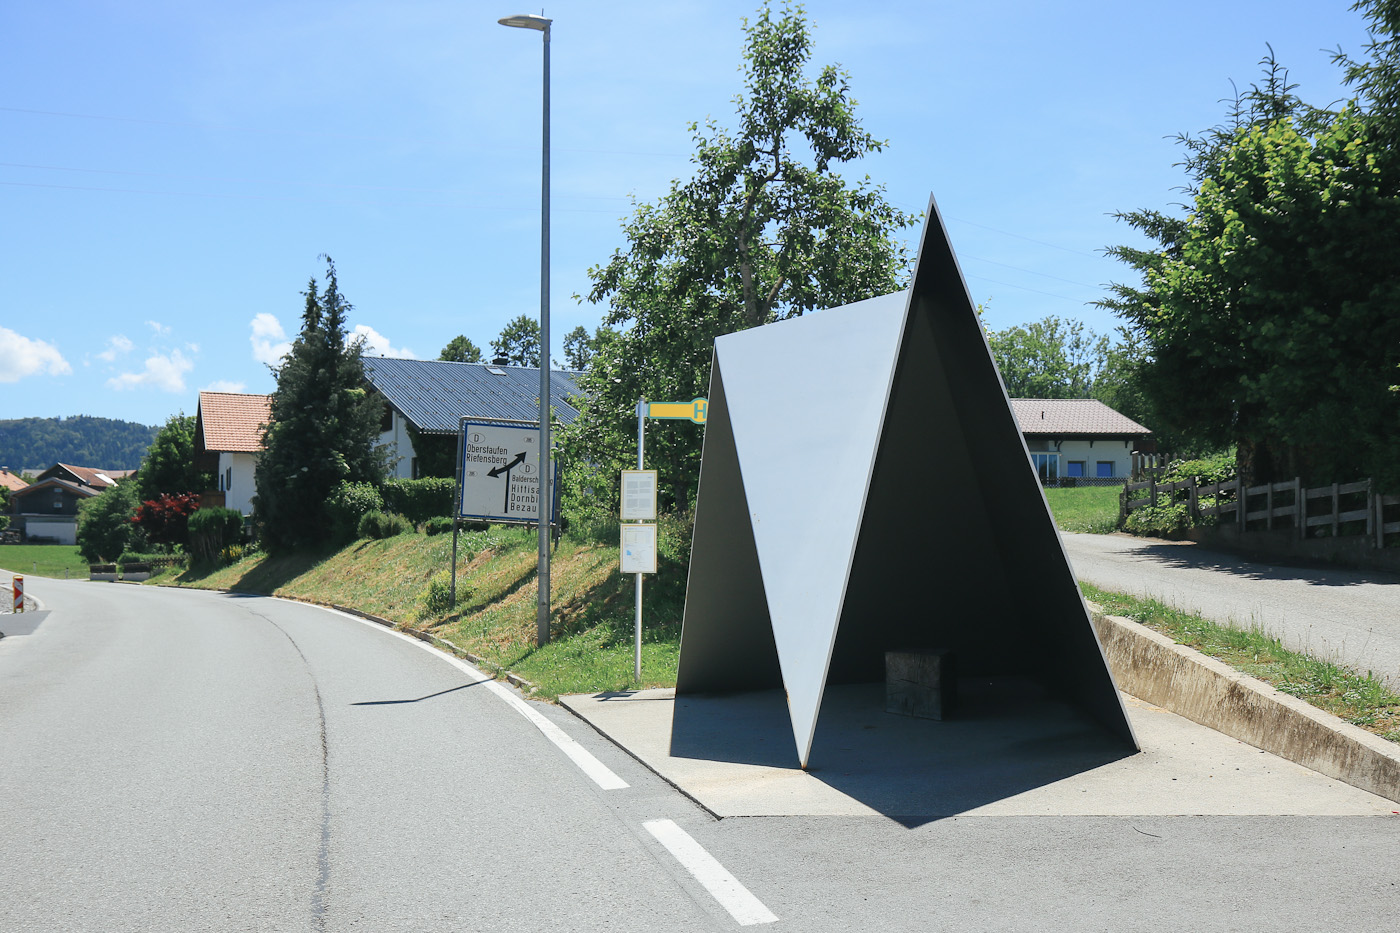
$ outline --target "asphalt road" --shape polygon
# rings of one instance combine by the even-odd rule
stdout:
[[[1400,690],[1400,578],[1385,573],[1271,565],[1203,549],[1190,542],[1171,542],[1120,535],[1063,534],[1063,539],[1077,577],[1105,589],[1160,599],[1175,607],[1241,627],[1257,626],[1283,640],[1285,645],[1380,676]]]
[[[1390,931],[1400,910],[1400,817],[954,817],[908,826],[892,818],[715,819],[557,706],[526,704],[412,641],[337,613],[277,600],[119,585],[31,580],[31,591],[49,607],[29,634],[0,638],[0,931],[437,931],[676,931],[737,929],[744,920],[790,930],[1296,930],[1325,924],[1356,931]],[[712,862],[683,864],[665,843],[677,829]],[[607,790],[576,763],[593,758],[592,773],[628,785]]]

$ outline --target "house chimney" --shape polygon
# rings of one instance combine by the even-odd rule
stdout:
[[[504,357],[497,357],[492,360],[492,365],[499,366],[506,366],[510,364],[509,359]]]

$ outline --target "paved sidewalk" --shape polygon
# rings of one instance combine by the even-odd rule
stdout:
[[[1240,627],[1257,626],[1282,639],[1287,646],[1373,674],[1400,690],[1400,577],[1379,572],[1306,568],[1247,561],[1225,553],[1206,550],[1191,542],[1173,542],[1122,535],[1061,534],[1077,578],[1102,588],[1161,600],[1173,606]]]
[[[1245,815],[1294,816],[1373,816],[1394,814],[1400,805],[1317,773],[1131,697],[1124,696],[1142,751],[1133,754],[1060,704],[1010,683],[990,691],[957,720],[937,722],[884,713],[882,684],[832,687],[826,691],[810,772],[800,771],[781,691],[675,700],[672,690],[566,696],[560,702],[717,816],[885,816],[913,826],[946,816]]]

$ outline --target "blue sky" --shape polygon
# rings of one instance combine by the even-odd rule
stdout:
[[[539,313],[540,34],[496,25],[499,17],[539,9],[465,0],[205,3],[77,0],[0,6],[0,418],[86,414],[157,424],[178,410],[193,414],[200,389],[270,392],[269,362],[296,332],[305,284],[331,254],[369,352],[432,358],[458,333],[485,349],[509,318]],[[1111,213],[1178,202],[1180,150],[1169,137],[1219,123],[1233,87],[1255,81],[1268,41],[1307,101],[1322,105],[1346,97],[1327,49],[1361,53],[1365,26],[1346,0],[1180,0],[1172,4],[1007,0],[941,4],[813,1],[814,63],[845,66],[867,130],[890,141],[888,150],[842,172],[882,183],[894,205],[917,212],[936,195],[974,299],[987,304],[994,329],[1057,314],[1107,333],[1117,321],[1088,305],[1126,272],[1100,250],[1135,238]],[[740,22],[758,2],[559,2],[543,8],[552,19],[552,324],[555,357],[569,328],[597,326],[602,310],[571,297],[588,291],[587,271],[618,248],[631,197],[649,202],[691,172],[689,123],[711,116],[731,127],[742,41]]]

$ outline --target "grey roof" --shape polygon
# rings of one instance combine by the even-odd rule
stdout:
[[[539,373],[538,368],[375,357],[362,360],[366,377],[373,387],[422,432],[456,434],[461,417],[531,421],[538,421]],[[551,404],[557,421],[569,423],[579,414],[571,400],[581,394],[575,383],[578,372],[551,371]]]
[[[1024,435],[1050,435],[1137,436],[1151,434],[1150,430],[1095,399],[1028,399],[1012,398],[1010,402],[1016,419]]]

